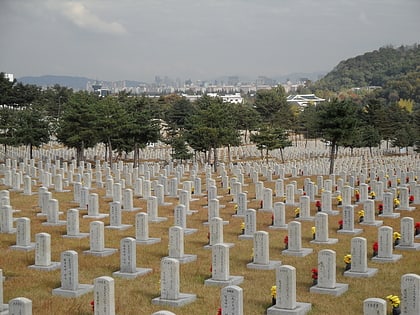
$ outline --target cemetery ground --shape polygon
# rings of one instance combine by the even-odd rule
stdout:
[[[354,212],[355,228],[360,228],[364,231],[358,235],[367,239],[368,267],[378,269],[378,274],[369,278],[344,277],[344,256],[350,253],[352,235],[338,234],[338,221],[342,219],[342,209],[337,216],[329,215],[329,237],[339,239],[337,244],[320,245],[311,243],[313,221],[302,221],[302,247],[313,249],[313,253],[303,257],[285,256],[281,252],[284,248],[283,240],[288,231],[270,229],[272,212],[260,211],[260,201],[255,200],[255,186],[245,173],[245,185],[242,189],[248,193],[248,209],[257,209],[257,231],[268,231],[270,260],[278,260],[284,265],[293,265],[296,269],[296,301],[312,303],[312,310],[309,314],[317,315],[334,314],[351,315],[363,313],[363,301],[368,298],[383,298],[391,294],[401,296],[401,276],[408,273],[420,274],[420,252],[394,249],[394,253],[402,254],[402,259],[392,263],[380,263],[372,261],[372,244],[378,240],[378,227],[358,224],[358,212],[363,205],[356,205]],[[161,242],[149,245],[137,245],[137,267],[153,269],[151,273],[130,280],[115,277],[115,300],[116,314],[132,315],[139,314],[148,315],[163,309],[169,310],[178,315],[216,315],[220,306],[221,287],[204,285],[204,281],[211,277],[211,250],[203,248],[208,242],[209,225],[203,225],[207,220],[207,197],[203,196],[190,202],[190,209],[199,211],[187,217],[187,227],[197,229],[196,233],[184,236],[185,254],[196,254],[198,260],[180,265],[180,292],[197,294],[196,302],[181,307],[159,306],[151,304],[152,299],[160,296],[160,263],[162,258],[168,255],[168,229],[174,224],[174,207],[179,203],[178,198],[165,196],[165,202],[173,204],[159,206],[159,217],[168,217],[167,221],[149,224],[149,237],[161,237]],[[17,251],[9,248],[16,243],[16,234],[0,234],[0,267],[5,277],[3,285],[4,303],[15,297],[26,297],[33,301],[33,314],[78,314],[83,315],[92,314],[91,304],[93,292],[74,298],[68,298],[52,295],[52,290],[60,287],[60,270],[48,271],[31,270],[27,267],[34,264],[34,251]],[[256,270],[247,268],[247,263],[252,262],[253,240],[239,240],[243,218],[232,216],[236,211],[227,187],[221,187],[221,179],[213,172],[220,198],[220,217],[230,223],[223,226],[224,243],[235,243],[230,249],[230,275],[244,276],[244,281],[239,285],[243,290],[244,315],[264,314],[271,305],[270,291],[276,280],[275,270]],[[37,190],[40,186],[39,182],[33,189],[34,194],[30,196],[10,190],[10,204],[21,212],[14,212],[14,218],[26,217],[31,219],[31,241],[35,242],[35,234],[45,232],[51,234],[51,261],[60,261],[60,254],[67,250],[75,250],[79,255],[79,284],[93,284],[94,279],[101,276],[110,276],[120,269],[120,251],[106,257],[99,257],[83,254],[89,247],[89,238],[75,239],[62,238],[66,233],[66,226],[46,226],[41,224],[47,219],[36,214],[40,212]],[[337,283],[349,284],[349,290],[340,296],[309,293],[312,285],[311,270],[317,267],[318,252],[323,249],[331,249],[336,252]],[[125,230],[105,229],[105,247],[119,249],[121,239],[125,237],[135,237],[135,217],[138,212],[147,212],[146,200],[134,196],[134,206],[142,209],[132,212],[122,211],[122,223],[133,225]],[[52,198],[59,200],[60,219],[65,220],[67,210],[79,207],[73,201],[73,192],[56,192],[51,188]],[[109,213],[109,198],[105,198],[105,189],[95,188],[93,183],[91,192],[99,194],[100,213]],[[80,209],[80,232],[89,232],[89,223],[97,219],[82,218],[88,211]],[[412,217],[415,222],[420,222],[420,205],[415,205],[415,211],[397,211],[403,217]],[[395,231],[400,231],[400,218],[380,218],[385,226],[390,226]],[[286,204],[286,223],[294,220],[296,206]],[[283,184],[296,179],[298,188],[303,188],[304,175],[292,179],[291,174],[287,174]],[[274,188],[276,176],[271,182],[264,181],[264,187]],[[311,202],[311,216],[316,214],[315,202]],[[273,195],[273,203],[284,199]],[[109,217],[100,220],[109,226]],[[335,198],[332,198],[333,209],[337,209]],[[380,201],[374,201],[376,213]],[[206,174],[200,174],[204,184]],[[0,191],[10,187],[0,185]],[[64,189],[74,190],[72,184]],[[320,191],[315,199],[321,200]],[[310,176],[315,183],[317,176]],[[391,306],[388,301],[388,314]],[[353,195],[352,204],[356,204]],[[186,173],[184,179],[189,179]]]

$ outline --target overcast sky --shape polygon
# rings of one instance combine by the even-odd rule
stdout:
[[[0,72],[12,73],[17,77],[48,74],[82,76],[100,80],[135,80],[151,82],[156,75],[185,79],[209,79],[227,75],[235,75],[255,78],[260,75],[271,77],[297,72],[329,71],[342,60],[388,45],[398,46],[420,43],[420,0],[153,0],[0,0]]]

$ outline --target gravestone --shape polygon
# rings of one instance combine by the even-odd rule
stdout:
[[[286,205],[294,206],[296,205],[295,198],[295,186],[292,184],[287,184],[286,187]]]
[[[187,223],[187,211],[185,206],[181,204],[175,207],[174,212],[174,226],[178,226],[181,227],[186,235],[192,234],[197,232],[198,230],[199,229],[188,228],[186,227]]]
[[[302,248],[301,231],[301,223],[296,221],[291,221],[288,225],[288,248],[282,251],[282,254],[290,256],[304,257],[312,253],[314,249],[310,248]]]
[[[393,200],[394,198],[392,193],[390,192],[386,192],[385,194],[384,192],[383,205],[383,210],[382,214],[379,215],[379,217],[392,218],[398,218],[400,217],[400,213],[395,213],[393,212],[394,208]]]
[[[9,301],[8,308],[8,314],[11,315],[32,315],[32,302],[30,299],[23,297],[19,297],[12,299]]]
[[[275,269],[277,265],[281,265],[281,261],[275,261],[269,259],[269,236],[268,232],[264,231],[258,231],[254,233],[253,243],[254,247],[253,248],[253,261],[247,264],[247,268],[252,269],[266,270],[270,270]]]
[[[115,315],[115,282],[113,278],[108,276],[102,276],[94,279],[94,315]]]
[[[123,194],[122,209],[125,211],[137,211],[141,209],[138,207],[134,207],[133,202],[133,190],[129,188],[125,189],[124,188]]]
[[[272,189],[268,188],[264,188],[263,190],[262,207],[260,210],[261,211],[265,211],[272,212],[273,210],[273,196]]]
[[[32,180],[30,176],[26,175],[25,175],[23,179],[24,188],[23,191],[23,195],[30,195],[36,194],[32,192]]]
[[[401,259],[402,255],[393,254],[393,231],[392,227],[387,226],[383,226],[378,229],[378,255],[372,258],[372,261],[379,262],[383,263],[394,262]]]
[[[351,205],[351,201],[353,188],[351,186],[345,185],[342,188],[342,195],[343,201],[342,199],[342,204],[343,208],[345,206]]]
[[[334,244],[338,242],[338,239],[334,238],[329,238],[328,225],[328,213],[318,212],[315,216],[315,239],[311,241],[310,242],[310,243],[319,244]]]
[[[185,206],[186,212],[187,215],[191,215],[198,212],[197,210],[190,210],[190,201],[189,197],[190,193],[188,191],[184,190],[180,190],[179,195],[179,205],[181,205]],[[210,200],[212,199],[207,199]]]
[[[210,250],[213,245],[220,243],[223,243],[230,247],[232,247],[235,245],[232,243],[224,243],[223,232],[223,223],[224,221],[219,217],[214,217],[210,220],[209,227],[209,243],[203,247]]]
[[[368,298],[363,301],[363,315],[387,315],[387,302],[384,300],[380,298]]]
[[[275,196],[278,197],[283,198],[284,196],[284,183],[283,179],[277,179],[275,183]]]
[[[338,215],[339,213],[340,212],[336,210],[332,210],[332,195],[331,191],[327,190],[321,193],[321,202],[322,212],[324,212],[328,214],[329,215]]]
[[[276,202],[274,203],[273,212],[273,224],[269,226],[269,229],[278,229],[283,230],[287,229],[287,225],[285,217],[285,204],[282,202]]]
[[[383,221],[375,219],[375,201],[373,200],[366,200],[364,203],[364,218],[363,222],[359,223],[362,225],[375,226],[381,226],[383,223]]]
[[[298,221],[313,221],[315,217],[311,216],[310,215],[310,198],[311,197],[303,195],[305,196],[300,196],[299,201],[300,214],[298,218],[295,219]]]
[[[28,267],[28,268],[38,270],[46,271],[50,271],[55,270],[60,268],[60,262],[55,262],[51,261],[51,235],[47,233],[39,233],[35,235],[36,244],[35,245],[35,264]]]
[[[167,220],[167,218],[165,217],[159,217],[158,214],[158,208],[157,197],[155,196],[150,196],[147,200],[147,210],[148,218],[149,222],[156,223],[162,222]]]
[[[78,297],[92,291],[93,289],[93,285],[87,284],[79,284],[78,261],[78,253],[73,250],[69,250],[61,253],[61,287],[52,290],[52,294],[65,297],[69,297],[73,298]]]
[[[157,312],[156,312],[151,315],[177,315],[174,313],[166,310],[162,310]]]
[[[4,283],[3,275],[3,271],[4,270],[0,269],[0,315],[8,315],[8,304],[4,304],[3,287],[3,281]]]
[[[69,209],[67,212],[67,226],[66,224],[67,230],[67,234],[62,236],[62,237],[67,238],[74,238],[78,239],[85,238],[89,236],[89,233],[81,233],[80,230],[80,225],[79,220],[80,222],[79,215],[79,210],[77,209]]]
[[[169,253],[168,257],[170,258],[177,259],[181,263],[186,263],[191,262],[197,260],[197,255],[187,254],[184,253],[184,232],[182,227],[177,226],[173,226],[169,228]]]
[[[221,289],[221,303],[222,315],[244,315],[243,308],[243,289],[238,286],[234,285],[230,285],[225,287]]]
[[[47,218],[47,222],[43,222],[42,225],[47,226],[59,226],[66,225],[67,222],[64,220],[59,220],[59,216],[62,212],[59,211],[59,204],[57,199],[50,199],[49,201],[48,199]]]
[[[98,194],[94,193],[92,193],[88,195],[88,214],[83,216],[83,218],[92,219],[101,219],[109,216],[109,214],[100,213],[99,210],[99,199]]]
[[[412,211],[416,209],[415,207],[409,205],[409,191],[408,187],[400,187],[400,191],[399,196],[400,203],[396,210],[401,210]]]
[[[338,283],[336,281],[336,252],[332,250],[327,249],[319,251],[318,256],[318,279],[317,284],[311,287],[310,290],[311,293],[327,294],[335,296],[340,296],[348,290],[348,284]]]
[[[231,216],[236,217],[244,217],[247,210],[247,193],[243,192],[238,194],[238,199],[237,210],[235,214]]]
[[[143,212],[141,212],[136,214],[135,220],[136,236],[136,240],[137,244],[146,245],[158,243],[161,241],[161,238],[150,238],[149,235],[149,229],[148,222],[149,224],[148,214]]]
[[[105,248],[104,229],[104,223],[100,221],[91,221],[90,224],[90,249],[82,252],[85,254],[102,257],[111,255],[118,251],[117,249],[111,248]]]
[[[248,209],[245,213],[244,223],[245,225],[244,234],[240,235],[239,234],[239,239],[244,240],[254,239],[253,238],[256,231],[256,210],[252,209]]]
[[[114,201],[109,203],[110,209],[110,216],[109,214],[110,220],[110,225],[105,227],[108,229],[123,230],[125,230],[131,227],[133,225],[126,224],[122,224],[122,214],[121,203],[117,201]]]
[[[409,250],[416,251],[420,250],[420,243],[415,243],[414,240],[414,219],[410,217],[403,217],[400,222],[401,226],[401,238],[399,244],[395,246],[395,249],[404,250]]]
[[[90,205],[89,204],[89,189],[86,187],[81,187],[80,194],[79,208],[80,210],[84,210],[88,209]]]
[[[194,302],[196,299],[196,294],[180,293],[180,274],[179,261],[175,259],[170,258],[166,258],[162,258],[161,263],[160,291],[160,296],[156,298],[152,299],[152,304],[157,305],[166,305],[174,307],[178,307]]]
[[[204,281],[204,284],[208,286],[217,286],[238,285],[243,282],[244,278],[243,276],[230,276],[230,269],[229,265],[230,261],[229,254],[229,246],[220,243],[212,246],[212,277]]]
[[[402,315],[413,315],[420,314],[420,275],[411,273],[409,274],[404,274],[401,278],[401,307]]]
[[[31,223],[29,218],[23,217],[21,217],[16,220],[16,245],[13,245],[9,247],[14,250],[31,251],[35,249],[35,243],[31,241]]]
[[[311,303],[296,302],[296,268],[292,266],[288,265],[283,265],[276,268],[276,287],[278,288],[276,291],[276,304],[273,306],[267,309],[267,315],[290,315],[295,314],[302,315],[306,314],[310,311],[312,307]]]
[[[343,213],[342,215],[343,225],[342,229],[338,230],[337,233],[341,234],[345,234],[356,235],[361,233],[364,231],[361,229],[355,229],[354,226],[354,206],[352,205],[347,205],[343,207]]]
[[[173,204],[169,202],[165,202],[165,198],[164,191],[165,193],[164,187],[165,186],[161,184],[157,184],[155,188],[155,194],[157,198],[158,206],[168,206]]]
[[[127,237],[120,240],[120,271],[113,272],[113,276],[118,277],[129,279],[133,279],[139,276],[152,272],[152,268],[137,268],[136,263],[136,239],[129,237]]]
[[[368,268],[367,261],[367,240],[362,237],[354,237],[351,241],[351,268],[344,272],[344,276],[361,278],[372,277],[378,272],[378,268]]]

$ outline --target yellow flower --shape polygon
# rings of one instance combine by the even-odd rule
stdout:
[[[398,307],[400,304],[400,300],[398,296],[394,295],[389,295],[385,298],[388,299],[390,301],[392,306],[394,307]]]
[[[276,296],[276,290],[277,292],[276,287],[277,286],[272,286],[271,289],[271,296],[275,298]]]
[[[316,232],[316,227],[314,226],[311,227],[312,234],[315,234]]]
[[[394,232],[393,235],[394,240],[399,239],[401,238],[401,234],[398,232]]]
[[[300,213],[300,208],[299,207],[294,210],[295,211],[295,215],[296,214]]]
[[[347,264],[351,263],[351,254],[348,254],[344,256],[344,262]]]
[[[359,218],[360,217],[364,217],[365,212],[363,211],[365,210],[362,210],[358,211]]]

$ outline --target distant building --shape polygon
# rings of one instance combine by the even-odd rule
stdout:
[[[240,93],[231,94],[219,95],[217,94],[219,93],[207,93],[207,96],[212,97],[221,97],[224,103],[229,103],[236,104],[243,103],[243,99]],[[201,97],[203,96],[201,95],[193,95],[181,94],[181,96],[186,98],[190,101],[195,101]]]
[[[316,96],[314,95],[316,94],[306,94],[302,95],[289,95],[287,98],[287,102],[291,103],[295,103],[301,108],[307,107],[307,106],[311,104],[316,106],[319,103],[325,101],[325,99],[320,98]]]
[[[9,73],[4,73],[4,77],[10,81],[11,82],[15,81],[14,80],[14,75]]]

